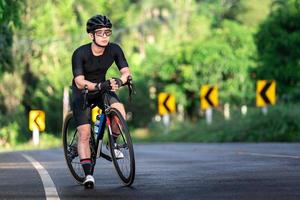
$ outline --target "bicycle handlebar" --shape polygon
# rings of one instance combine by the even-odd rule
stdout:
[[[124,85],[123,83],[122,86],[123,86],[127,85],[128,87],[129,95],[128,93],[129,97],[129,100],[131,103],[132,99],[132,94],[136,95],[136,91],[134,86],[133,81],[131,76],[128,76],[127,81]],[[87,96],[89,92],[88,90],[88,86],[86,85],[85,84],[83,91],[82,89],[82,93],[84,97],[83,110],[87,108],[88,106]],[[104,91],[98,90],[100,91],[94,91],[91,93],[96,94],[102,92],[104,93],[108,91]]]

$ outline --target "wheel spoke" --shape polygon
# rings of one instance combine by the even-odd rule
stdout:
[[[66,159],[67,165],[72,175],[78,182],[82,182],[84,179],[84,172],[80,163],[79,155],[78,154],[77,145],[78,135],[75,124],[74,119],[72,116],[67,116],[64,123],[63,137],[64,151]]]
[[[131,156],[134,156],[132,146],[130,135],[127,128],[126,127],[125,120],[120,117],[121,115],[116,112],[112,112],[111,120],[115,120],[117,119],[117,123],[114,123],[117,125],[119,133],[120,133],[116,139],[111,138],[112,142],[112,149],[111,151],[113,155],[113,158],[114,164],[119,175],[123,182],[127,185],[133,184],[132,183],[134,179],[134,170],[133,172],[135,166],[133,162],[134,162],[134,158],[131,158]],[[117,153],[115,153],[115,149],[116,150],[120,151]],[[121,154],[122,156],[119,155]]]

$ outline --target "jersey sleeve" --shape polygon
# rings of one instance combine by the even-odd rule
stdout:
[[[75,50],[72,56],[72,70],[74,78],[77,76],[82,75],[84,75],[83,68],[83,60],[79,50],[77,50],[79,49]]]
[[[125,67],[128,67],[128,64],[124,54],[123,51],[120,46],[116,44],[115,46],[115,50],[114,59],[117,66],[119,70],[120,70]]]

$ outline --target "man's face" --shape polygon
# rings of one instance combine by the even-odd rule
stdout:
[[[112,30],[109,28],[99,28],[101,29],[96,29],[95,32],[95,39],[98,44],[102,46],[106,46],[108,44],[111,33],[112,35]]]

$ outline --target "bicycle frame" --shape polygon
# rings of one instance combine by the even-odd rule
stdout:
[[[110,105],[110,91],[89,91],[86,85],[82,91],[84,95],[83,109],[89,108],[89,110],[93,108],[100,103],[102,103],[102,112],[100,118],[97,117],[100,122],[96,132],[93,131],[94,127],[90,126],[91,133],[89,143],[90,145],[92,166],[91,173],[93,174],[98,158],[102,157],[107,160],[113,163],[117,172],[123,183],[127,186],[131,185],[133,183],[135,171],[135,165],[133,147],[129,131],[125,120],[120,112],[115,108]],[[80,158],[78,154],[78,142],[79,137],[77,127],[74,131],[74,116],[71,111],[65,118],[63,126],[63,142],[65,158],[70,171],[73,177],[80,183],[82,183],[84,179],[82,169],[78,167]],[[128,77],[127,82],[121,86],[127,85],[129,90],[129,101],[131,101],[131,94],[135,94],[134,86],[131,77]],[[92,100],[98,92],[102,99],[98,102],[88,102],[89,98],[88,94],[92,94]],[[122,138],[114,135],[120,131]],[[128,160],[125,159],[120,162],[117,160],[124,158],[129,156]],[[104,136],[107,128],[108,132],[106,136]],[[123,165],[125,165],[125,173],[124,175]],[[74,157],[77,160],[73,161]],[[113,131],[117,131],[114,134]],[[73,120],[71,124],[71,119]]]
[[[96,159],[100,157],[102,157],[109,161],[112,161],[112,157],[106,154],[101,151],[102,147],[102,141],[103,139],[106,126],[108,127],[109,131],[110,134],[111,132],[110,120],[107,116],[108,112],[111,107],[110,107],[108,98],[107,93],[105,93],[103,94],[104,110],[102,114],[101,113],[100,124],[100,130],[95,139],[95,137],[92,130],[91,131],[91,137],[94,137],[95,144],[92,144],[94,149],[96,153]]]
[[[95,153],[94,157],[95,155],[94,166],[96,163],[96,159],[100,157],[102,157],[111,162],[112,162],[112,157],[106,154],[101,151],[102,147],[102,142],[104,135],[106,125],[107,126],[109,130],[109,134],[113,133],[112,132],[110,122],[110,120],[108,116],[108,113],[111,107],[109,103],[109,100],[107,92],[104,92],[102,98],[103,98],[104,110],[102,110],[102,115],[101,113],[103,119],[100,126],[100,130],[96,138],[95,139],[94,133],[92,127],[91,130],[91,138],[93,138],[91,144],[90,144]],[[134,87],[131,76],[129,76],[126,84],[122,85],[123,86],[127,85],[129,90],[129,101],[131,101],[131,95],[136,93]],[[88,90],[87,86],[85,86],[83,92],[84,96],[84,100],[83,109],[84,109],[88,106],[87,99]],[[97,105],[90,105],[91,109]],[[92,151],[91,154],[93,153]]]

